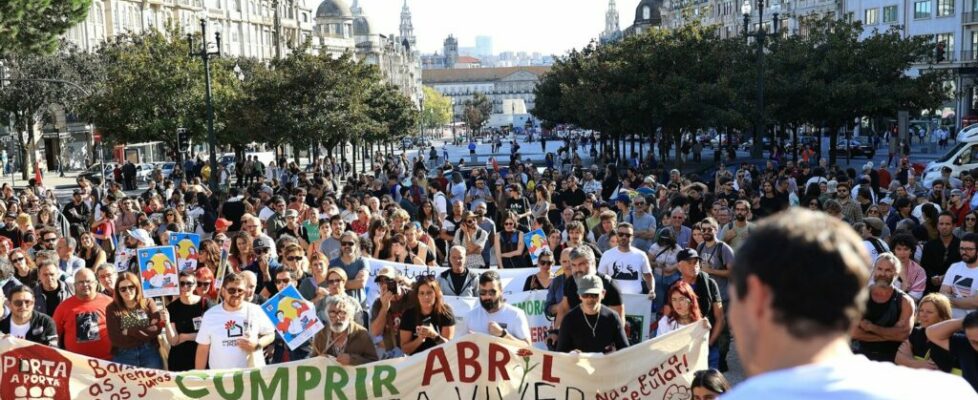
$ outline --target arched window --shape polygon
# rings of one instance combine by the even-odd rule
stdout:
[[[649,20],[651,17],[651,11],[650,7],[646,5],[647,6],[643,6],[642,11],[644,21],[645,20]]]

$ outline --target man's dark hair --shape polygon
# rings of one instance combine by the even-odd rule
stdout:
[[[891,239],[890,248],[895,249],[898,245],[906,247],[912,251],[916,249],[917,244],[917,240],[913,235],[906,233],[895,234]]]
[[[978,245],[978,234],[974,233],[966,233],[960,240],[960,242],[970,242],[970,243]]]
[[[498,282],[500,281],[500,277],[499,273],[493,270],[488,271],[484,272],[480,275],[479,280],[479,286],[489,283]]]
[[[965,315],[962,321],[962,328],[965,329],[974,328],[978,327],[978,311],[972,311]]]
[[[901,197],[897,199],[896,200],[894,206],[898,210],[902,208],[908,207],[912,205],[911,200],[905,197]]]
[[[853,322],[862,315],[866,304],[868,273],[868,255],[860,237],[844,222],[827,215],[800,209],[793,209],[771,217],[760,223],[739,249],[730,278],[740,300],[747,295],[747,278],[756,276],[772,293],[771,306],[774,310],[774,321],[785,326],[792,336],[803,339],[829,334],[848,332]]]
[[[951,218],[952,223],[956,223],[957,221],[956,222],[957,219],[955,214],[947,210],[944,210],[938,214],[938,221],[941,216],[947,216]]]

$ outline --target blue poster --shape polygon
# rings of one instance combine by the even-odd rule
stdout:
[[[136,253],[143,287],[144,296],[148,298],[170,295],[179,295],[177,262],[173,246],[160,246],[136,249]]]

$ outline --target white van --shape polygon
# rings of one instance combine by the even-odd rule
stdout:
[[[923,174],[924,178],[922,182],[925,187],[931,187],[933,181],[941,177],[941,170],[944,166],[951,168],[951,177],[957,177],[963,172],[978,168],[978,124],[973,124],[964,128],[957,134],[955,146],[937,160],[930,162],[924,170]]]

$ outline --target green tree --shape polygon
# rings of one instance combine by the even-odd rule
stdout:
[[[464,101],[464,108],[462,118],[473,134],[481,129],[484,123],[488,120],[492,113],[493,106],[491,101],[484,93],[476,92],[471,99]]]
[[[424,102],[421,117],[423,127],[429,129],[437,128],[448,124],[452,119],[452,106],[451,101],[448,97],[444,96],[429,86],[424,86],[423,89]]]
[[[6,117],[11,118],[17,132],[16,137],[21,150],[22,170],[22,177],[26,179],[31,166],[36,162],[36,153],[37,143],[40,133],[38,129],[43,122],[50,120],[59,109],[71,109],[84,94],[75,87],[51,80],[81,82],[80,72],[85,59],[74,46],[64,44],[58,53],[49,54],[16,53],[8,56],[8,72],[10,81],[4,90],[0,91],[0,109],[9,113]]]
[[[0,4],[0,56],[12,53],[52,53],[58,48],[59,36],[78,23],[86,18],[92,0],[2,0]]]

